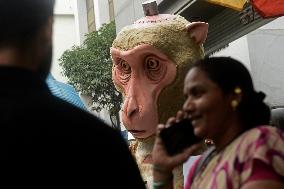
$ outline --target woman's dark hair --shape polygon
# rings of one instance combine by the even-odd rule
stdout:
[[[270,116],[270,109],[263,101],[265,94],[261,92],[256,92],[253,85],[252,79],[249,72],[245,66],[240,62],[232,58],[228,57],[213,57],[209,58],[202,59],[196,62],[193,67],[197,68],[205,72],[210,79],[215,83],[222,89],[224,94],[234,93],[235,87],[240,87],[242,92],[242,99],[240,103],[237,108],[237,111],[239,111],[240,115],[246,126],[246,130],[256,126],[269,124]]]
[[[43,25],[44,26],[47,22],[49,17],[53,15],[54,0],[1,0],[0,3],[0,47],[11,46],[17,47],[26,45],[27,44],[34,39],[36,35]]]

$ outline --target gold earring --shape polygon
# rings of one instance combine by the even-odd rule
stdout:
[[[231,103],[232,109],[235,111],[239,103],[237,100],[232,100]]]
[[[240,87],[236,87],[234,90],[235,94],[241,94],[242,91]]]

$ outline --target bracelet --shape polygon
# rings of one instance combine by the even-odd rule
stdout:
[[[173,175],[170,176],[170,177],[163,181],[159,181],[157,182],[153,181],[153,189],[160,189],[168,185],[172,180],[173,179]]]
[[[164,187],[169,184],[172,180],[173,179],[173,175],[171,173],[170,176],[166,179],[162,181],[156,181],[158,182],[153,181],[153,189],[160,189]],[[156,164],[153,164],[152,167],[153,170],[158,172],[161,173],[166,174],[164,173],[169,173],[169,171],[160,166]]]

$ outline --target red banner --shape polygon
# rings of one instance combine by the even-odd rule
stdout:
[[[251,5],[252,5],[259,14],[264,18],[269,18],[283,16],[284,14],[284,0],[250,0]]]

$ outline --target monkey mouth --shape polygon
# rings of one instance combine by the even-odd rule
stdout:
[[[140,133],[143,133],[147,131],[144,130],[127,130],[132,133],[138,133],[136,134]]]
[[[144,134],[146,133],[146,130],[128,130],[128,132],[129,132],[134,136],[132,137],[139,138],[144,138]]]

